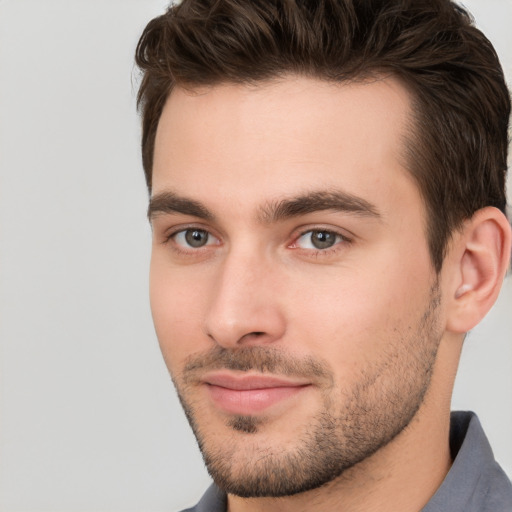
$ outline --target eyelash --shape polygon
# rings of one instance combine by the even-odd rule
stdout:
[[[161,242],[165,245],[170,245],[174,238],[181,233],[185,233],[188,231],[201,231],[207,233],[208,236],[218,239],[210,230],[205,227],[201,226],[193,225],[188,226],[181,226],[172,230],[164,235],[164,240]],[[208,244],[205,246],[197,248],[189,247],[187,248],[175,242],[172,245],[172,249],[179,254],[189,255],[188,256],[200,253],[203,248],[214,244]]]
[[[305,252],[309,255],[317,257],[325,257],[333,254],[341,250],[340,245],[348,245],[352,243],[352,239],[340,232],[332,229],[327,229],[322,227],[314,226],[300,231],[298,235],[294,236],[292,243],[287,245],[287,248],[300,251]],[[294,246],[301,238],[309,233],[324,233],[332,235],[341,240],[336,242],[333,246],[322,249],[305,249],[300,247]],[[166,234],[162,243],[169,245],[178,234],[194,230],[206,232],[209,236],[219,239],[219,237],[213,235],[211,231],[205,227],[191,225],[193,226],[182,226]],[[190,247],[186,248],[175,242],[172,248],[176,253],[186,255],[198,255],[207,247],[211,245],[221,245],[219,244],[208,244],[204,246],[196,248]]]
[[[326,257],[334,254],[341,250],[343,245],[348,245],[352,243],[352,239],[339,231],[318,226],[313,226],[303,230],[295,237],[293,242],[287,247],[300,251],[305,251],[310,255],[314,255],[316,258],[321,257]],[[306,235],[311,233],[311,235],[316,232],[317,233],[323,233],[333,235],[341,240],[335,242],[332,246],[322,249],[310,249],[312,248],[305,249],[295,246],[300,239]]]

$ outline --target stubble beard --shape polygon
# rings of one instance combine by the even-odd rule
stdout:
[[[246,498],[255,497],[283,497],[305,492],[322,486],[341,476],[344,472],[372,455],[390,442],[408,426],[420,407],[429,388],[441,336],[438,326],[439,289],[437,283],[432,287],[429,304],[412,335],[398,334],[396,342],[375,367],[366,369],[356,384],[349,389],[338,389],[332,385],[325,387],[320,410],[289,448],[274,445],[264,437],[266,424],[265,417],[232,415],[225,426],[233,432],[232,436],[225,436],[224,442],[215,442],[205,424],[198,421],[196,408],[190,394],[189,384],[194,373],[202,369],[225,368],[235,370],[255,369],[263,373],[279,372],[292,375],[317,375],[333,382],[333,377],[326,364],[315,360],[293,361],[275,349],[258,346],[231,351],[218,347],[211,352],[190,362],[185,372],[189,377],[179,382],[173,377],[180,401],[196,438],[208,471],[217,485],[227,493]]]

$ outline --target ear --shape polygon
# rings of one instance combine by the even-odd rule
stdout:
[[[497,298],[509,264],[511,249],[511,227],[505,215],[498,209],[491,207],[486,207],[476,212],[473,217],[466,222],[462,231],[456,238],[450,250],[453,256],[450,260],[450,274],[448,295],[447,322],[447,330],[456,333],[463,333],[467,332],[477,325],[492,307]]]

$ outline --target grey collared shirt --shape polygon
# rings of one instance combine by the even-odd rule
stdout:
[[[512,512],[512,484],[507,476],[495,460],[492,450],[476,415],[471,412],[454,412],[451,417],[450,440],[450,447],[454,461],[452,466],[441,486],[421,512]],[[206,492],[196,506],[182,512],[225,512],[227,508],[227,497],[217,486],[212,485]]]

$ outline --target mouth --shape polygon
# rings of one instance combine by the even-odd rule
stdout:
[[[245,415],[254,415],[290,400],[311,386],[309,382],[259,374],[247,375],[237,375],[230,372],[214,372],[206,375],[202,380],[208,394],[215,406],[228,414]]]

